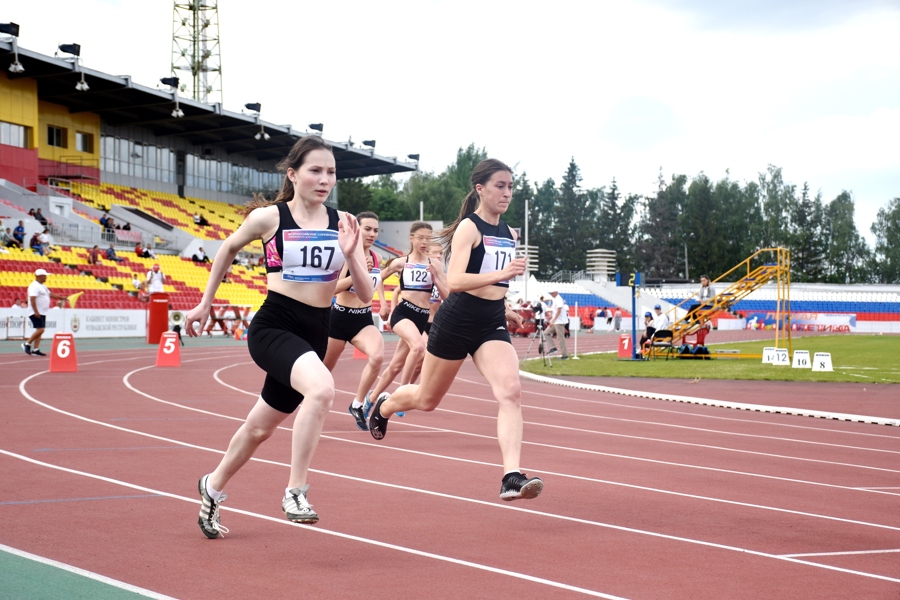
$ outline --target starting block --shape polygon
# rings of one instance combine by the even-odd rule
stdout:
[[[812,371],[830,372],[833,371],[832,362],[830,353],[818,352],[814,355],[812,367]]]
[[[164,332],[161,336],[157,356],[156,367],[180,367],[180,349],[178,333],[174,332]]]
[[[796,350],[793,354],[792,368],[811,368],[809,352],[805,350]]]
[[[762,364],[774,364],[776,347],[764,347],[763,349]]]
[[[49,368],[50,372],[78,372],[77,359],[73,333],[60,332],[55,334],[53,338],[52,346],[49,363]]]

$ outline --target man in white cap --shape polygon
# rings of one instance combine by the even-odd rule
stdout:
[[[551,288],[549,292],[552,298],[552,302],[547,321],[547,328],[556,334],[556,342],[562,349],[561,360],[567,360],[569,357],[567,350],[567,345],[565,335],[565,326],[569,321],[568,311],[565,308],[565,303],[563,299],[556,288]],[[548,353],[556,352],[557,348],[553,347]]]
[[[30,283],[27,291],[28,297],[29,318],[35,331],[31,336],[22,346],[26,354],[37,356],[46,356],[40,349],[41,340],[46,324],[46,315],[51,303],[51,299],[65,300],[66,296],[51,292],[45,284],[48,274],[46,270],[40,268],[35,271],[35,281]]]
[[[657,331],[670,330],[671,323],[668,316],[664,313],[662,311],[661,305],[657,304],[654,308],[656,315],[654,321],[654,326]]]
[[[148,273],[146,278],[149,288],[149,293],[162,293],[164,290],[164,285],[165,277],[158,264],[154,264],[152,268]]]

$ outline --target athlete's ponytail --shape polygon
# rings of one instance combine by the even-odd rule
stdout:
[[[473,171],[471,177],[472,188],[465,197],[459,214],[456,220],[437,235],[437,241],[445,248],[445,255],[448,260],[451,253],[451,245],[452,239],[459,225],[463,220],[476,211],[480,203],[480,198],[475,185],[486,185],[494,173],[504,171],[512,173],[511,169],[504,163],[496,159],[487,159],[480,162]]]

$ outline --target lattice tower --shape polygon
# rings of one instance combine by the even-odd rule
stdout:
[[[173,14],[173,28],[171,74],[180,79],[180,91],[186,96],[205,103],[223,102],[222,73],[217,0],[192,0],[187,2],[175,0]],[[185,76],[186,72],[191,74],[190,78]]]

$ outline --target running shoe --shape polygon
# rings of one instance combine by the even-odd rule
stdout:
[[[382,405],[391,396],[387,393],[383,393],[378,397],[377,401],[369,418],[369,430],[374,439],[379,440],[383,439],[386,433],[388,419],[381,415],[380,409]]]
[[[396,416],[401,418],[404,417],[405,417],[405,411],[401,411],[394,414],[396,415]]]
[[[354,418],[356,422],[356,426],[361,430],[368,431],[367,419],[366,418],[363,407],[354,408],[352,404],[348,407],[348,411]]]
[[[364,401],[362,409],[363,409],[363,414],[366,419],[368,419],[372,406],[373,406],[370,400],[370,397],[373,390],[369,390],[366,395]]]
[[[48,356],[39,349],[34,349],[29,353],[33,356],[43,356],[41,357]]]
[[[518,499],[531,499],[537,497],[542,492],[543,486],[543,482],[539,477],[529,478],[524,474],[520,472],[514,472],[504,476],[501,486],[500,498],[505,501],[510,501]]]
[[[556,348],[552,348],[546,353],[548,354],[552,354],[558,351],[558,349]]]
[[[213,500],[209,495],[206,488],[209,475],[205,475],[199,480],[198,487],[201,499],[201,508],[198,521],[201,530],[206,537],[210,539],[214,539],[218,537],[220,533],[224,536],[229,530],[220,524],[219,509],[220,503],[228,497],[223,493],[217,501]]]
[[[318,522],[319,516],[313,510],[307,499],[307,495],[310,485],[307,484],[299,488],[292,488],[288,490],[289,495],[285,496],[283,499],[282,507],[287,519],[293,522],[311,524]]]
[[[32,354],[32,350],[30,345],[26,343],[21,344],[21,346],[24,350],[25,354],[30,355]]]

